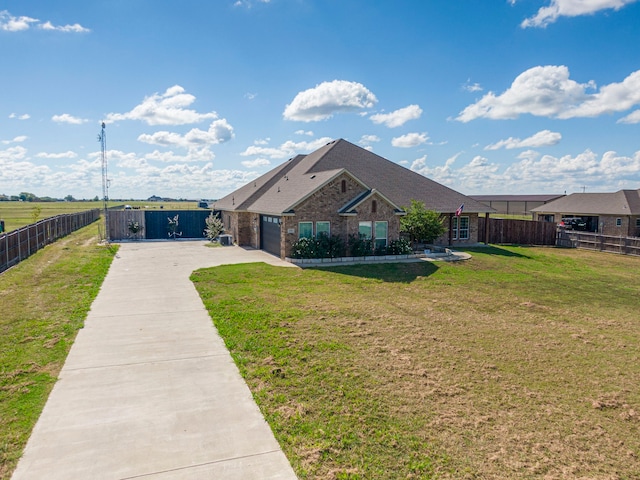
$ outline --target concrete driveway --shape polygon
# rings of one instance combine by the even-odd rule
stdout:
[[[209,317],[189,277],[196,268],[234,263],[261,262],[290,267],[291,265],[263,252],[235,247],[207,248],[204,241],[123,242],[83,327],[80,331],[13,476],[12,480],[129,479],[296,479],[295,475],[253,399]]]

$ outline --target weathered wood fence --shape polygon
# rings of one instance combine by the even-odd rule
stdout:
[[[556,245],[556,227],[555,223],[538,221],[509,219],[505,219],[489,218],[489,224],[487,230],[485,217],[479,217],[478,232],[478,241],[486,243],[499,244],[538,245]]]
[[[48,218],[7,233],[0,234],[0,273],[20,262],[45,246],[97,220],[100,216],[100,209],[95,209],[82,212],[60,215]]]
[[[595,233],[559,230],[557,236],[557,245],[565,247],[586,249],[620,254],[640,256],[640,237],[607,236]]]

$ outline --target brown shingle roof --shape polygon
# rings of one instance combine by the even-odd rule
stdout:
[[[531,210],[540,213],[555,213],[585,215],[640,215],[640,190],[621,190],[614,193],[575,193],[536,208]]]
[[[216,202],[213,208],[221,210],[235,210],[250,211],[268,214],[280,214],[290,211],[301,201],[329,181],[346,171],[359,181],[368,189],[375,189],[396,205],[401,206],[409,206],[412,199],[424,202],[426,208],[442,213],[453,213],[462,203],[466,213],[479,213],[490,212],[494,210],[466,196],[345,140],[339,139],[328,144],[305,156],[299,155]]]

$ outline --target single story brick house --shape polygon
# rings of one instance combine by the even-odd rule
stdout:
[[[331,142],[307,155],[298,155],[212,204],[213,209],[220,212],[225,230],[238,245],[262,249],[282,258],[290,256],[292,244],[304,237],[313,237],[322,233],[339,236],[347,243],[348,236],[362,234],[373,240],[376,245],[384,245],[400,237],[400,217],[405,214],[404,207],[409,206],[412,200],[423,201],[427,209],[435,210],[444,216],[447,233],[436,242],[440,245],[450,246],[475,244],[478,240],[478,214],[487,214],[495,210],[466,196],[343,139]],[[455,211],[464,204],[463,213],[456,217]]]
[[[604,235],[623,236],[640,236],[640,189],[638,190],[621,190],[614,193],[575,193],[538,207],[532,209],[536,219],[558,223],[565,217],[578,217],[585,221],[587,231],[600,233]]]

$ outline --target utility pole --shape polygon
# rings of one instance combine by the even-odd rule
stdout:
[[[105,238],[108,243],[110,239],[109,236],[108,207],[108,189],[109,185],[108,174],[108,169],[106,143],[106,126],[103,121],[101,124],[101,132],[98,137],[101,144],[101,153],[102,175],[102,187],[103,203],[105,222]]]

